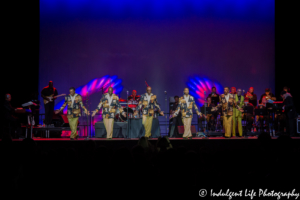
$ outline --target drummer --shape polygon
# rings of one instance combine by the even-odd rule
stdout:
[[[136,95],[137,93],[136,89],[135,91],[134,89],[132,92],[132,95],[129,96],[128,99],[129,100],[137,101],[137,104],[140,100],[140,95]]]
[[[134,112],[135,111],[137,106],[138,106],[140,100],[140,96],[135,94],[137,94],[137,92],[138,91],[134,90],[132,92],[132,96],[131,94],[128,98],[128,106],[129,108],[128,112],[130,112],[128,113]],[[129,116],[130,118],[130,114],[129,114]]]

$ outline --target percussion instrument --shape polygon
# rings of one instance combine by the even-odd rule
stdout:
[[[128,107],[132,108],[134,111],[138,105],[138,102],[135,100],[129,100],[128,103]]]
[[[119,98],[119,102],[127,102],[127,100],[125,99]]]

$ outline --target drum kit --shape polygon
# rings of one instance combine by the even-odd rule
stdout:
[[[138,102],[139,101],[133,100],[128,100],[128,101],[125,99],[120,98],[119,100],[120,104],[123,108],[124,112],[126,112],[126,117],[122,116],[124,115],[118,114],[117,113],[116,118],[115,120],[120,122],[124,122],[127,121],[128,117],[131,118],[136,117],[134,118],[138,118],[138,114],[137,116],[134,116],[134,112],[137,110]],[[127,107],[127,103],[128,105],[128,110]]]

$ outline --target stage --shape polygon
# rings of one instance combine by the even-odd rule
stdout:
[[[193,137],[192,139],[174,138],[169,138],[171,144],[173,148],[179,148],[183,147],[198,152],[203,148],[209,151],[215,151],[224,150],[228,151],[235,150],[246,150],[256,148],[263,142],[269,141],[263,137],[261,141],[257,136],[241,137],[236,137],[227,138],[223,137]],[[88,146],[92,148],[96,148],[100,146],[104,146],[111,150],[115,150],[122,147],[131,148],[138,144],[139,138],[126,139],[122,138],[115,138],[111,139],[101,138],[80,138],[76,140],[70,140],[70,138],[32,138],[35,141],[37,149],[46,151],[50,149],[67,148],[73,148],[79,150]],[[22,143],[23,139],[13,139],[12,142],[15,148],[20,148]],[[300,137],[292,137],[292,144],[300,147]],[[158,141],[158,138],[150,138],[148,140],[151,146],[155,147]],[[278,142],[278,137],[271,137],[270,144],[275,146]],[[2,144],[2,140],[0,140],[0,145]]]

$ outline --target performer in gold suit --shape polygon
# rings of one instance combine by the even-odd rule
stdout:
[[[233,126],[232,135],[235,136],[236,136],[236,123],[238,123],[238,126],[239,136],[242,136],[243,131],[242,128],[242,114],[241,110],[240,110],[235,107],[239,106],[239,108],[242,108],[244,105],[244,96],[242,96],[242,90],[238,88],[237,93],[235,96],[235,101],[236,103],[233,109]]]
[[[125,118],[126,116],[126,112],[123,111],[123,109],[119,103],[119,98],[117,95],[113,94],[113,88],[109,86],[108,93],[103,94],[99,104],[95,111],[93,111],[92,116],[93,117],[101,108],[102,106],[102,116],[104,124],[106,129],[107,135],[107,139],[112,139],[113,133],[114,118],[116,114],[117,109]]]
[[[193,96],[189,95],[189,90],[190,89],[186,88],[184,90],[184,96],[179,99],[179,103],[173,117],[176,117],[181,109],[182,116],[182,120],[184,125],[184,132],[183,137],[184,139],[191,138],[192,138],[191,127],[191,125],[193,114],[192,108],[194,107],[195,111],[196,111],[197,115],[202,116],[202,114],[203,113],[199,112],[198,108],[195,103],[195,100]]]
[[[164,114],[157,102],[156,95],[153,95],[151,92],[152,89],[149,85],[147,88],[147,93],[141,95],[141,97],[139,103],[135,112],[134,111],[134,115],[137,115],[139,110],[142,108],[142,123],[145,129],[145,137],[148,138],[151,136],[152,123],[153,119],[154,111],[156,108],[160,114],[160,115],[164,116]]]
[[[220,101],[218,106],[215,107],[211,110],[213,111],[217,110],[218,107],[222,107],[223,115],[223,126],[225,129],[225,137],[229,138],[230,137],[231,137],[232,128],[233,112],[233,106],[235,103],[234,95],[229,93],[229,89],[230,88],[226,87],[224,89],[224,94],[221,95],[219,101]],[[237,105],[236,106],[239,110],[239,106]]]
[[[80,111],[80,107],[83,108],[85,113],[88,114],[89,114],[87,110],[84,106],[82,102],[82,98],[81,95],[75,93],[75,88],[73,87],[71,87],[69,91],[70,91],[70,94],[66,96],[65,97],[65,101],[64,103],[59,110],[55,111],[56,115],[57,114],[62,111],[65,107],[67,105],[68,105],[67,116],[69,123],[71,131],[70,139],[72,140],[77,139],[79,137],[77,133],[78,118],[81,116]]]

